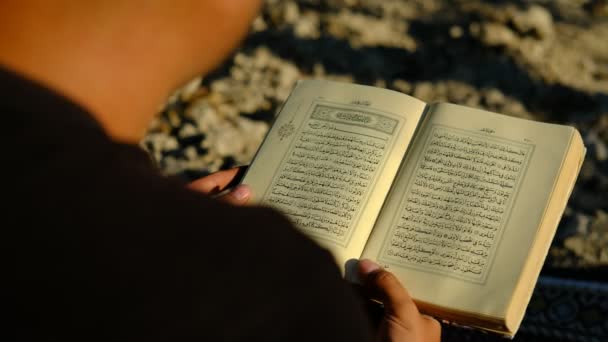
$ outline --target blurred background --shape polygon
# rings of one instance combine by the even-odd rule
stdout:
[[[142,144],[166,174],[191,180],[218,170],[250,163],[276,112],[298,79],[316,78],[360,83],[393,89],[429,102],[442,101],[465,105],[522,118],[575,126],[581,132],[588,150],[579,178],[555,238],[517,340],[539,340],[608,341],[608,0],[492,0],[266,0],[262,11],[252,24],[250,33],[231,57],[209,76],[195,79],[173,94],[150,128]],[[444,340],[495,340],[492,336],[445,327]]]

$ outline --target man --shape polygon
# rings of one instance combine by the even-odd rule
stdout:
[[[170,91],[195,75],[208,72],[239,42],[260,5],[256,0],[194,1],[8,0],[0,3],[0,107],[6,121],[4,138],[12,143],[3,159],[10,167],[4,188],[13,213],[5,230],[17,233],[5,242],[16,262],[16,274],[10,277],[8,292],[16,303],[15,310],[5,309],[16,322],[12,326],[18,340],[238,340],[369,340],[373,336],[398,340],[439,340],[439,325],[435,320],[419,314],[413,301],[394,276],[369,260],[360,262],[360,273],[369,291],[385,302],[385,318],[378,332],[372,331],[359,299],[342,280],[331,255],[297,232],[281,215],[268,209],[234,206],[246,202],[250,189],[238,186],[220,202],[207,195],[224,189],[236,175],[235,170],[221,172],[199,180],[187,187],[160,176],[137,146],[149,122]]]

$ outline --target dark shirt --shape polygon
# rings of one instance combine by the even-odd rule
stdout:
[[[3,182],[9,211],[3,226],[4,243],[15,261],[15,274],[8,280],[9,290],[4,292],[16,305],[15,311],[4,308],[16,323],[11,325],[19,340],[63,340],[76,338],[82,341],[105,340],[192,341],[235,340],[268,341],[369,340],[369,324],[356,295],[343,281],[330,254],[299,233],[280,215],[270,209],[234,207],[187,189],[181,183],[161,176],[146,154],[137,147],[112,141],[90,114],[72,102],[44,87],[0,68],[0,108],[3,118],[4,168],[8,173]]]

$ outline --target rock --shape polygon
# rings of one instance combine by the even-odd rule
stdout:
[[[453,26],[451,28],[450,26],[449,34],[451,38],[457,39],[462,37],[464,32],[461,26]]]
[[[254,50],[251,54],[239,53],[234,57],[234,64],[230,70],[230,77],[215,80],[211,85],[211,92],[207,101],[217,109],[220,114],[230,117],[235,117],[241,114],[255,113],[259,111],[266,111],[271,109],[273,102],[283,101],[287,98],[295,83],[301,76],[299,69],[292,64],[274,56],[267,48],[261,47]]]
[[[185,156],[187,160],[193,160],[197,158],[198,154],[196,148],[193,146],[189,146],[184,149],[184,156]]]
[[[559,228],[555,237],[561,240],[571,236],[580,235],[584,236],[588,234],[591,221],[590,217],[582,213],[577,213],[569,214],[565,213],[560,223]]]
[[[400,19],[396,20],[389,18],[379,19],[342,9],[338,14],[331,14],[325,17],[324,23],[327,25],[328,32],[338,38],[348,39],[351,45],[356,48],[365,47],[376,47],[380,46],[402,48],[409,51],[414,51],[416,48],[416,43],[414,39],[407,34],[408,26],[406,21]]]
[[[383,79],[376,79],[376,80],[373,84],[373,86],[381,88],[386,88],[386,81]]]
[[[202,77],[200,76],[195,78],[182,87],[178,92],[179,92],[181,100],[185,102],[189,101],[198,91],[200,87],[202,81]]]
[[[429,82],[420,82],[415,86],[413,96],[417,98],[427,102],[435,100],[434,97],[434,93],[432,84]]]
[[[253,32],[260,32],[266,30],[268,27],[263,17],[264,16],[258,15],[254,20],[251,27]]]
[[[448,97],[447,101],[459,104],[463,104],[471,101],[470,99],[474,97],[478,100],[479,96],[476,97],[477,90],[473,87],[467,84],[460,82],[453,81],[447,83],[449,91]],[[472,105],[477,105],[478,101],[474,101],[475,103]]]
[[[160,164],[162,159],[162,149],[163,141],[169,136],[165,133],[157,133],[149,132],[140,143],[140,146],[147,151],[156,162]]]
[[[520,33],[525,34],[531,32],[536,33],[540,38],[544,39],[552,37],[554,33],[553,19],[549,11],[538,5],[531,5],[527,11],[512,11],[512,20],[515,27]]]
[[[171,132],[171,125],[165,120],[164,120],[160,117],[155,117],[151,122],[149,126],[149,132],[153,133],[157,133],[170,134]]]
[[[509,28],[501,24],[490,22],[484,23],[481,27],[481,41],[490,46],[499,46],[516,47],[519,42],[517,35]]]
[[[591,221],[591,220],[588,216],[583,214],[577,213],[576,216],[577,225],[576,226],[576,233],[581,235],[585,235],[588,233]]]
[[[583,163],[579,172],[579,178],[584,179],[582,180],[588,181],[594,178],[595,174],[599,171],[596,165],[596,162],[587,155]]]
[[[601,209],[597,211],[596,216],[591,225],[591,230],[600,234],[604,235],[605,238],[608,239],[608,213],[607,213]]]
[[[587,245],[584,238],[580,236],[574,236],[566,239],[564,243],[565,247],[577,255],[581,256],[585,256],[587,252]],[[591,261],[593,261],[593,256],[590,257]]]
[[[183,138],[185,138],[193,136],[200,133],[199,132],[195,126],[189,123],[185,123],[179,131],[178,133],[178,137]]]
[[[601,210],[599,210],[589,228],[589,231],[585,233],[581,233],[568,238],[564,242],[564,246],[571,251],[582,258],[585,265],[608,265],[608,259],[605,252],[608,251],[608,214]]]
[[[599,259],[599,263],[604,265],[608,265],[608,248],[605,248],[601,250]]]
[[[598,135],[595,130],[590,130],[585,137],[585,142],[590,149],[597,161],[604,161],[608,159],[608,148],[606,144]]]
[[[608,1],[606,0],[596,0],[591,2],[591,12],[594,16],[599,17],[608,18]]]
[[[162,165],[163,172],[167,174],[175,174],[181,171],[183,169],[182,168],[179,164],[178,160],[173,157],[169,156],[166,156],[162,161],[161,165]]]
[[[284,0],[274,1],[267,1],[270,19],[275,25],[280,27],[284,26],[288,24],[292,24],[298,19],[299,15],[299,8],[297,4],[293,1]]]
[[[503,105],[505,101],[505,97],[501,91],[497,89],[493,88],[488,90],[487,90],[484,95],[485,102],[490,106],[498,106]]]
[[[481,36],[481,24],[478,22],[473,22],[469,24],[469,32],[471,35],[472,36],[478,38]]]
[[[394,89],[395,89],[406,94],[410,94],[412,90],[412,84],[404,80],[400,79],[395,79],[397,80],[394,80],[392,85]]]
[[[164,140],[162,143],[161,149],[165,151],[170,151],[175,150],[179,148],[179,145],[177,141],[178,140],[173,137],[170,136],[165,139]]]
[[[310,11],[307,11],[295,22],[294,27],[294,32],[297,37],[311,39],[317,39],[321,36],[320,29],[320,16]]]
[[[284,1],[284,14],[283,16],[285,21],[292,24],[296,22],[297,22],[298,19],[300,15],[299,7],[298,6],[295,2],[289,1]]]
[[[168,120],[172,127],[179,127],[181,123],[181,118],[178,112],[174,110],[170,110],[168,113]]]
[[[191,100],[192,97],[200,92],[201,88],[200,88],[202,77],[198,76],[193,79],[177,89],[170,95],[166,103],[167,106],[179,100],[186,102]]]

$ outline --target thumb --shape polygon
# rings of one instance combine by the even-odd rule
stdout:
[[[233,188],[226,194],[219,197],[220,200],[227,202],[234,205],[244,205],[248,201],[251,196],[251,189],[248,185],[240,184]]]
[[[408,318],[420,316],[416,305],[411,297],[396,276],[392,273],[383,269],[379,265],[369,259],[364,259],[359,262],[359,273],[364,285],[372,295],[377,296],[379,300],[383,302],[387,314],[400,318],[402,322],[407,325]]]

